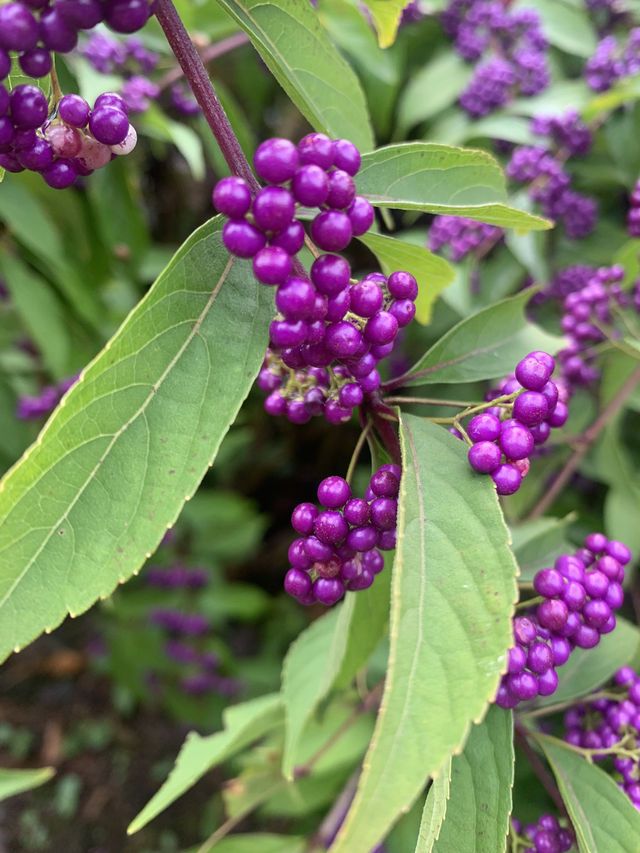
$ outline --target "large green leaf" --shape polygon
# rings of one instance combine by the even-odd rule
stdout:
[[[555,559],[562,554],[570,553],[574,548],[568,543],[566,533],[568,525],[575,520],[575,514],[570,514],[562,519],[544,517],[526,521],[511,528],[512,540],[512,548],[520,569],[520,581],[532,582],[535,575],[540,569],[553,566]]]
[[[569,748],[561,740],[538,734],[537,739],[550,764],[576,833],[580,853],[637,853],[640,836],[640,814],[628,797],[608,774]]]
[[[510,206],[506,194],[504,175],[497,162],[491,155],[483,151],[457,148],[436,143],[413,142],[386,146],[363,156],[360,170],[356,178],[357,191],[377,206],[463,216],[504,227],[512,227],[524,230],[550,228],[552,222]]]
[[[536,701],[536,706],[545,707],[575,700],[588,694],[605,683],[618,668],[631,662],[639,650],[640,640],[640,633],[637,627],[618,616],[616,629],[610,633],[602,636],[598,645],[592,649],[575,648],[567,662],[558,670],[559,686],[553,695],[545,697],[539,697]]]
[[[538,349],[554,353],[562,344],[562,339],[551,335],[526,319],[524,311],[531,296],[531,292],[523,291],[515,296],[505,299],[479,311],[458,323],[430,348],[420,361],[411,368],[410,374],[422,373],[409,381],[406,385],[422,385],[432,383],[458,383],[476,381],[502,376],[529,352]]]
[[[55,770],[51,767],[45,767],[36,769],[0,769],[0,801],[15,795],[39,786],[45,783],[55,775]]]
[[[397,270],[409,271],[418,280],[419,292],[416,301],[416,318],[420,323],[427,324],[430,320],[433,303],[440,292],[452,282],[455,274],[453,267],[444,259],[430,252],[427,248],[393,238],[370,233],[360,239],[377,257],[386,276]]]
[[[256,49],[277,80],[301,112],[316,130],[324,132],[333,137],[344,137],[353,141],[363,152],[373,149],[373,138],[365,98],[356,75],[329,40],[311,4],[294,0],[218,0],[219,4],[233,16],[248,35]]]
[[[147,295],[72,388],[35,443],[0,483],[0,660],[70,614],[78,615],[141,567],[199,484],[258,372],[266,343],[272,295],[252,277],[248,263],[233,261],[221,245],[221,220],[215,219],[198,229],[179,251]]]
[[[384,695],[355,799],[331,853],[369,849],[383,838],[391,825],[416,800],[429,777],[441,768],[447,757],[463,743],[472,722],[481,718],[488,702],[495,694],[511,637],[511,619],[516,592],[516,564],[508,546],[508,534],[492,484],[473,476],[466,460],[465,448],[445,430],[417,417],[402,415],[403,472],[398,523],[398,542],[392,583],[390,633],[390,651]]]
[[[280,694],[269,694],[226,709],[223,715],[224,730],[204,738],[193,731],[187,736],[170,774],[161,787],[130,824],[127,830],[128,834],[136,833],[189,789],[208,771],[281,724],[283,719],[282,700]]]
[[[512,714],[494,706],[490,707],[484,721],[472,727],[463,752],[452,759],[449,799],[439,835],[433,843],[422,844],[420,838],[414,853],[504,853],[512,804],[512,792],[514,770],[513,727]]]

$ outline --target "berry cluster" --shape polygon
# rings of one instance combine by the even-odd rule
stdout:
[[[533,351],[517,364],[514,375],[503,381],[498,390],[488,395],[491,400],[517,394],[512,401],[493,406],[472,418],[466,428],[467,434],[472,443],[468,453],[469,464],[477,473],[490,474],[500,495],[515,494],[529,470],[529,457],[536,445],[541,445],[548,439],[551,428],[563,426],[567,418],[568,412],[565,400],[561,399],[560,388],[550,379],[556,365],[553,356],[541,351]]]
[[[56,105],[53,114],[49,117],[49,107],[45,95],[36,85],[24,84],[15,87],[9,94],[0,83],[0,166],[11,172],[19,172],[26,169],[40,173],[48,185],[56,189],[63,189],[73,184],[79,176],[85,176],[106,165],[114,156],[130,153],[136,145],[137,135],[127,116],[127,108],[122,98],[114,92],[99,94],[92,109],[84,99],[74,94],[65,95]]]
[[[348,140],[331,140],[323,134],[313,133],[304,137],[297,146],[285,139],[270,139],[257,148],[254,161],[257,174],[269,184],[252,197],[248,184],[238,177],[223,178],[213,192],[214,205],[230,220],[223,228],[223,243],[235,256],[253,259],[253,272],[260,283],[277,287],[275,301],[279,314],[270,326],[270,342],[258,383],[269,395],[264,406],[270,414],[286,416],[296,424],[322,413],[332,424],[348,420],[354,407],[381,384],[376,364],[390,352],[400,328],[412,321],[418,289],[414,276],[397,270],[387,278],[379,273],[370,274],[361,281],[352,281],[349,262],[335,252],[345,249],[353,236],[363,235],[373,222],[373,209],[367,200],[356,195],[353,177],[361,164],[358,149]],[[308,279],[292,275],[292,257],[304,246],[305,230],[295,211],[302,206],[320,208],[310,226],[311,239],[323,252],[313,262]]]
[[[380,467],[372,476],[364,499],[352,497],[350,485],[340,476],[329,476],[318,485],[317,496],[323,510],[310,503],[300,503],[292,512],[292,526],[301,536],[291,544],[288,554],[291,567],[284,578],[285,591],[306,606],[318,602],[327,606],[335,604],[347,590],[355,591],[368,588],[385,564],[380,551],[394,550],[396,542],[397,500],[401,471],[396,464],[387,464]]]
[[[615,328],[611,328],[615,323],[615,311],[629,306],[631,301],[629,296],[622,288],[621,283],[625,272],[622,266],[616,265],[611,267],[602,267],[595,271],[583,288],[568,294],[564,300],[564,314],[561,320],[561,328],[568,338],[567,346],[558,353],[561,375],[568,387],[589,384],[598,378],[599,372],[593,365],[594,356],[589,352],[593,345],[605,340],[608,334],[617,335]],[[602,325],[609,327],[606,334],[602,329]]]
[[[571,189],[571,177],[562,166],[560,159],[543,146],[519,146],[514,151],[505,169],[507,176],[516,181],[529,184],[528,193],[532,200],[540,204],[543,214],[553,219],[562,221],[567,235],[571,239],[579,239],[590,233],[595,224],[597,213],[597,206],[594,200]],[[579,129],[566,130],[566,126],[562,132],[568,140],[574,135],[572,144],[584,146],[584,142],[579,141],[582,135]],[[560,131],[551,131],[560,138]]]
[[[627,230],[631,237],[640,237],[640,181],[637,181],[629,197],[629,210],[627,216]]]
[[[594,55],[587,61],[584,71],[584,76],[588,86],[594,91],[603,92],[611,88],[617,80],[637,73],[640,68],[640,28],[634,28],[629,31],[626,43],[621,44],[615,36],[609,35],[602,39],[598,44]]]
[[[502,3],[483,0],[451,0],[441,17],[444,30],[454,41],[454,49],[467,61],[479,63],[468,86],[459,99],[461,107],[475,118],[486,115],[519,95],[536,95],[548,87],[550,80],[546,54],[547,42],[541,30],[539,16],[531,9],[510,10]]]
[[[70,186],[78,179],[105,165],[113,156],[129,153],[136,145],[136,132],[128,121],[126,104],[116,93],[106,93],[98,97],[92,109],[78,95],[67,95],[56,103],[51,114],[47,98],[37,85],[20,84],[10,91],[0,82],[0,166],[10,172],[19,172],[25,169],[39,172],[50,187],[61,189]],[[79,31],[91,28],[103,21],[118,32],[133,32],[144,25],[152,12],[152,5],[146,0],[56,0],[55,4],[44,0],[30,0],[30,2],[10,2],[0,5],[0,81],[9,77],[14,55],[25,75],[37,79],[47,75],[53,70],[51,52],[67,53],[76,47]]]
[[[433,220],[428,233],[428,248],[432,251],[437,251],[443,247],[447,247],[451,261],[460,261],[469,254],[478,250],[482,252],[485,247],[491,247],[501,239],[504,233],[502,228],[467,218],[448,215],[436,215]]]
[[[78,376],[74,375],[54,385],[44,387],[38,396],[21,396],[18,401],[16,416],[21,420],[37,420],[49,414],[58,404],[64,393],[77,381]]]
[[[561,826],[556,817],[550,814],[542,814],[535,824],[522,825],[517,819],[512,819],[513,830],[519,835],[524,836],[523,841],[528,846],[523,849],[521,853],[566,853],[572,850],[575,842],[572,832],[568,829]]]
[[[628,548],[620,542],[608,539],[601,533],[592,533],[585,538],[584,545],[573,554],[559,556],[553,567],[540,570],[534,577],[534,590],[545,599],[526,615],[515,618],[513,625],[515,645],[509,652],[507,673],[503,676],[496,698],[497,705],[504,708],[512,708],[522,701],[553,694],[559,681],[554,667],[565,664],[574,648],[592,649],[599,643],[601,635],[613,631],[616,623],[614,612],[622,605],[624,594],[622,586],[624,567],[632,557]]]
[[[581,118],[576,110],[570,109],[561,116],[552,116],[546,115],[534,116],[531,123],[531,130],[536,135],[548,137],[550,142],[565,155],[580,156],[586,156],[591,149],[593,142],[593,135],[591,131]]]
[[[640,809],[640,677],[631,667],[626,666],[617,671],[613,678],[614,685],[622,690],[618,698],[596,698],[576,705],[564,714],[565,741],[577,747],[593,750],[610,750],[626,736],[625,750],[637,752],[636,759],[628,755],[617,755],[613,763],[614,769],[621,777],[617,784],[629,797],[636,808]],[[607,755],[595,753],[594,760],[602,760]]]
[[[231,696],[238,692],[239,686],[235,680],[222,675],[217,671],[220,665],[219,657],[215,653],[197,647],[194,643],[201,643],[211,631],[210,622],[206,615],[198,612],[189,612],[167,607],[153,609],[149,614],[149,622],[169,634],[164,645],[166,658],[187,668],[177,681],[183,692],[195,695],[202,695],[213,692],[225,696]],[[208,584],[209,576],[206,570],[201,568],[188,568],[180,563],[167,567],[154,567],[149,570],[145,578],[148,585],[165,590],[186,590],[188,595]]]

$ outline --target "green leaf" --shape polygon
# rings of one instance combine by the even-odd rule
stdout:
[[[45,767],[37,769],[0,769],[0,801],[15,795],[32,789],[45,783],[55,775],[55,769],[51,767]]]
[[[640,834],[640,815],[627,796],[607,773],[567,747],[562,741],[548,736],[536,735],[536,739],[547,757],[576,833],[580,853],[637,853]]]
[[[232,260],[221,244],[221,221],[218,217],[198,229],[181,248],[157,282],[63,400],[38,439],[0,484],[0,660],[70,614],[83,613],[98,597],[104,597],[140,567],[176,519],[183,502],[194,493],[251,386],[265,352],[272,297],[251,275],[248,263]]]
[[[427,780],[464,741],[472,722],[482,717],[488,701],[495,695],[511,638],[511,619],[516,592],[515,577],[517,567],[507,544],[508,536],[493,485],[474,475],[468,465],[464,447],[444,429],[417,417],[403,415],[400,423],[403,452],[403,467],[398,524],[398,541],[392,582],[389,662],[380,711],[354,802],[331,852],[367,850],[382,839],[396,819],[418,797]]]
[[[310,3],[289,0],[217,0],[247,33],[254,46],[276,79],[303,115],[315,129],[336,138],[343,137],[351,140],[362,151],[370,151],[374,144],[365,98],[356,75],[329,40]]]
[[[638,628],[626,620],[618,616],[616,629],[610,633],[602,636],[598,645],[592,649],[574,649],[568,661],[558,670],[559,684],[554,694],[546,697],[539,697],[536,701],[536,707],[546,707],[568,702],[584,696],[603,685],[613,674],[616,670],[630,662],[639,650],[640,634]]]
[[[17,257],[5,252],[0,258],[0,268],[11,294],[12,299],[31,337],[41,353],[45,364],[55,379],[62,379],[70,373],[70,344],[66,326],[63,308],[51,287],[43,278],[33,271]]]
[[[462,753],[452,759],[449,801],[439,835],[434,843],[422,844],[420,840],[414,853],[504,853],[512,804],[512,791],[514,772],[513,715],[494,705],[490,707],[484,720],[472,728]]]
[[[445,260],[434,254],[424,247],[409,243],[390,237],[370,233],[365,236],[358,238],[377,256],[385,276],[396,270],[402,270],[412,273],[418,282],[419,292],[416,301],[416,319],[423,324],[429,324],[433,304],[439,293],[452,282],[455,274],[453,267]]]
[[[514,365],[528,353],[536,349],[555,352],[562,346],[562,338],[550,335],[526,319],[524,310],[533,293],[529,289],[483,309],[458,323],[430,348],[424,356],[408,373],[423,373],[405,384],[414,386],[432,383],[457,383],[477,381],[505,375],[505,365]]]
[[[573,108],[579,110],[592,99],[593,93],[588,87],[585,81],[581,79],[575,80],[561,80],[554,84],[537,96],[524,96],[513,101],[504,109],[507,113],[528,116],[547,114],[562,114],[570,103]]]
[[[542,29],[550,44],[576,56],[587,58],[591,57],[595,51],[597,43],[597,37],[591,24],[590,18],[586,8],[580,8],[560,0],[523,0],[518,5],[525,8],[535,8],[542,20]]]
[[[496,160],[484,151],[456,148],[436,143],[412,142],[383,147],[363,156],[360,170],[356,178],[357,191],[377,206],[463,216],[504,227],[513,227],[525,230],[550,228],[552,223],[542,218],[514,208],[508,204],[504,176]]]
[[[452,765],[452,758],[450,755],[445,761],[442,768],[432,780],[423,809],[421,823],[415,853],[431,853],[440,834],[446,815],[450,793]]]
[[[378,34],[378,40],[380,48],[386,48],[394,43],[403,9],[406,4],[406,0],[363,0],[364,4],[369,10],[376,30]]]
[[[347,645],[349,627],[358,595],[347,595],[343,603],[316,620],[292,643],[284,660],[282,678],[282,693],[286,711],[286,727],[282,771],[285,777],[291,781],[304,729],[319,704],[329,693],[342,667]],[[314,677],[308,678],[312,670]],[[348,680],[352,677],[350,672]]]
[[[216,842],[214,846],[209,847],[198,845],[185,853],[206,853],[210,850],[215,850],[215,853],[262,853],[304,853],[306,845],[304,838],[264,833],[243,833],[224,838]]]
[[[207,772],[281,724],[283,719],[282,699],[279,694],[269,694],[226,709],[223,714],[224,730],[204,738],[193,731],[189,733],[176,760],[174,767],[162,786],[134,819],[126,830],[128,834],[136,833],[189,789]]]
[[[143,114],[140,120],[140,132],[153,138],[172,143],[185,160],[195,180],[202,181],[205,174],[205,164],[201,139],[193,129],[183,123],[176,122],[168,118],[160,108],[152,104]]]
[[[413,73],[400,97],[396,130],[398,134],[435,115],[445,108],[454,103],[467,84],[473,72],[473,67],[463,61],[459,55],[451,50],[444,50],[431,59],[425,66]]]

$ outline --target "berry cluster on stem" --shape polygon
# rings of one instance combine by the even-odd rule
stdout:
[[[614,630],[616,623],[614,612],[623,604],[624,567],[631,559],[630,550],[618,540],[608,540],[602,533],[592,533],[585,538],[584,545],[573,554],[558,557],[552,568],[544,568],[535,575],[533,583],[535,591],[543,599],[535,607],[514,619],[513,626],[515,644],[509,651],[507,673],[503,676],[495,701],[502,708],[512,708],[524,701],[554,693],[559,682],[555,668],[567,662],[574,647],[588,649],[597,646],[601,636]]]

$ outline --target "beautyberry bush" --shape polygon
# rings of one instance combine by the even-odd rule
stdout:
[[[212,807],[154,840],[159,849],[347,853],[638,853],[640,833],[640,634],[637,627],[639,530],[640,176],[640,16],[631,1],[459,0],[408,3],[344,0],[205,0],[11,0],[0,3],[0,459],[0,652],[10,684],[45,632],[64,644],[71,618],[86,612],[82,657],[109,686],[120,714],[152,713],[186,738],[170,772],[149,774],[149,791],[134,790],[113,849],[147,843],[161,813],[184,795],[188,809],[208,783]],[[1,772],[8,796],[42,784],[53,771],[11,764]],[[86,850],[104,842],[87,830],[80,843]],[[22,823],[14,841],[36,850]]]

